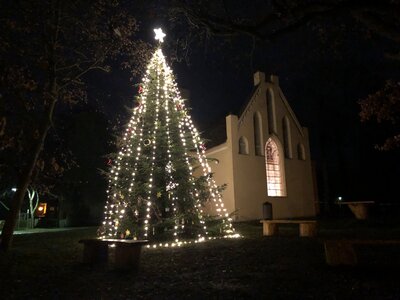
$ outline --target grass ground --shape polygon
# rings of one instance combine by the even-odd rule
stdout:
[[[81,264],[82,246],[77,240],[95,235],[96,228],[77,229],[69,231],[31,234],[15,236],[13,251],[0,256],[0,299],[199,299],[351,299],[400,299],[400,252],[398,247],[365,246],[356,250],[359,254],[360,266],[345,268],[333,268],[325,265],[323,243],[323,239],[338,237],[391,238],[400,239],[400,224],[392,224],[378,221],[361,223],[348,219],[337,221],[321,221],[317,238],[299,238],[295,226],[284,226],[279,237],[262,237],[262,226],[257,223],[244,223],[236,224],[237,230],[245,237],[237,240],[218,240],[177,249],[144,249],[141,259],[140,271],[136,272],[120,272],[113,270],[112,265],[92,267]]]

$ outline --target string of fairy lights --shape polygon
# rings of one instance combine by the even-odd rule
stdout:
[[[133,111],[132,116],[124,133],[123,138],[124,145],[119,153],[111,169],[111,175],[109,179],[109,187],[107,191],[107,201],[105,207],[105,217],[103,224],[105,229],[102,238],[113,238],[117,236],[121,222],[125,216],[129,199],[132,197],[138,171],[139,162],[143,152],[142,146],[151,147],[150,162],[150,169],[147,182],[147,198],[142,200],[145,204],[145,210],[139,208],[141,203],[138,199],[135,213],[137,220],[143,219],[144,232],[142,237],[146,240],[153,232],[149,232],[151,225],[151,209],[157,200],[159,192],[155,189],[153,176],[156,165],[157,149],[157,137],[162,126],[159,119],[162,114],[164,118],[163,123],[166,130],[167,152],[168,161],[165,168],[168,183],[166,189],[168,195],[169,205],[166,209],[176,216],[178,212],[177,203],[179,196],[174,191],[178,184],[174,179],[174,173],[173,154],[170,149],[173,144],[171,133],[171,113],[179,115],[178,128],[181,146],[183,150],[187,169],[189,173],[190,184],[196,186],[193,180],[194,170],[189,158],[191,156],[195,156],[201,167],[202,173],[206,180],[209,192],[217,213],[224,221],[223,226],[225,237],[239,237],[235,233],[231,223],[231,219],[223,203],[221,195],[215,182],[211,175],[212,170],[206,159],[205,147],[199,133],[195,127],[181,96],[172,71],[167,63],[160,47],[158,47],[150,61],[140,87],[139,104]],[[193,186],[196,213],[203,230],[193,241],[182,240],[179,234],[185,227],[184,221],[180,222],[178,217],[173,229],[173,241],[154,244],[147,246],[155,249],[160,246],[169,247],[179,246],[193,242],[197,243],[210,239],[205,222],[199,191]],[[150,121],[144,118],[149,107],[155,108],[154,123],[146,128],[145,123]],[[130,180],[127,194],[116,192],[124,186],[129,179],[125,175],[129,173]],[[165,35],[161,29],[155,29],[156,39],[162,42]],[[150,99],[150,83],[155,85],[155,99]],[[133,233],[133,239],[141,238],[137,233]],[[155,70],[155,78],[151,78],[151,70]],[[128,162],[132,164],[132,157],[134,158],[133,169]],[[147,140],[144,136],[153,138]],[[194,153],[191,149],[195,149]],[[157,197],[153,196],[157,193]]]

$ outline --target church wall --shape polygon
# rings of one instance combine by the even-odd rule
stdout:
[[[249,155],[244,155],[236,154],[237,168],[235,174],[236,206],[240,220],[262,218],[262,204],[266,201],[271,202],[273,206],[273,218],[287,218],[306,217],[315,215],[314,208],[314,197],[312,183],[310,158],[308,144],[308,136],[305,135],[302,128],[298,128],[295,121],[285,105],[281,95],[283,95],[278,85],[277,77],[273,76],[271,82],[262,82],[255,100],[249,103],[245,117],[238,128],[238,137],[244,136],[248,139],[249,145]],[[271,135],[268,126],[268,116],[266,100],[267,89],[271,89],[274,97],[275,129],[273,133],[284,147],[283,130],[282,121],[286,115],[289,120],[289,127],[291,135],[291,158],[285,158],[284,162],[285,169],[286,197],[268,197],[267,194],[265,162],[265,156],[255,156],[255,149],[253,118],[254,113],[258,111],[262,115],[263,136],[262,140],[263,146]],[[306,161],[299,160],[297,156],[297,143],[303,144],[306,151]],[[284,151],[281,151],[280,155],[284,155]]]
[[[234,174],[235,162],[233,154],[238,152],[238,146],[237,142],[238,138],[236,134],[237,122],[237,116],[233,115],[226,116],[226,124],[227,138],[226,142],[222,144],[207,150],[206,152],[206,156],[211,159],[218,159],[218,164],[211,161],[209,163],[213,173],[214,173],[214,179],[217,185],[221,185],[225,184],[227,185],[225,189],[222,193],[222,198],[228,213],[230,214],[236,210],[235,198],[235,191]],[[211,214],[216,214],[213,205],[207,204],[205,211]]]
[[[284,144],[282,120],[286,116],[288,117],[290,124],[291,141],[292,151],[292,158],[285,158],[285,163],[286,197],[267,197],[268,201],[272,203],[273,211],[273,217],[278,219],[283,218],[310,217],[315,215],[313,185],[311,170],[311,165],[308,141],[308,132],[296,126],[296,120],[293,118],[285,104],[286,99],[282,98],[283,94],[277,85],[267,84],[268,88],[272,88],[275,99],[276,132],[277,136],[283,147],[281,155],[285,155],[284,150]],[[306,160],[299,160],[297,153],[297,146],[300,142],[304,146],[306,154]]]
[[[264,156],[238,155],[237,160],[238,168],[235,174],[236,203],[236,207],[239,220],[247,220],[258,219],[262,217],[262,205],[266,198],[265,169],[262,167],[264,163]]]
[[[207,156],[219,159],[221,163],[211,165],[217,184],[228,183],[223,197],[225,205],[229,212],[236,211],[236,220],[253,220],[262,218],[262,204],[267,201],[273,204],[273,219],[286,218],[307,217],[315,215],[313,185],[307,128],[301,128],[279,87],[278,77],[273,76],[266,82],[264,73],[259,73],[257,81],[258,87],[240,118],[234,115],[226,116],[227,140],[222,151],[221,145],[208,150]],[[282,119],[287,116],[289,123],[291,146],[291,158],[284,158],[286,189],[286,197],[271,197],[267,196],[266,169],[264,152],[260,155],[256,155],[255,146],[253,117],[256,112],[260,113],[262,122],[262,135],[261,142],[263,150],[266,142],[271,135],[268,126],[268,117],[266,96],[268,88],[272,90],[275,97],[275,132],[272,133],[282,146],[280,155],[284,155],[284,145]],[[239,140],[242,136],[246,138],[248,145],[248,154],[239,154]],[[298,159],[297,144],[304,145],[305,160]]]
[[[262,217],[262,205],[267,196],[266,191],[264,159],[264,155],[256,155],[255,146],[253,118],[255,113],[260,113],[262,122],[262,137],[261,144],[264,146],[266,129],[265,127],[267,115],[262,102],[257,98],[263,98],[264,91],[262,85],[255,93],[256,100],[248,104],[252,106],[248,107],[244,117],[240,125],[236,128],[238,137],[244,136],[248,139],[249,145],[249,154],[245,155],[237,152],[233,153],[237,166],[235,169],[235,184],[236,196],[235,200],[238,220],[247,220],[258,219]]]
[[[222,193],[224,205],[229,214],[235,210],[234,198],[234,189],[232,168],[231,157],[231,149],[227,143],[223,144],[213,148],[212,151],[206,153],[207,157],[218,160],[218,163],[209,160],[209,164],[211,168],[213,173],[213,177],[217,185],[221,185],[225,184],[227,185],[225,189]],[[211,214],[216,214],[212,203],[208,203],[206,207],[206,211]]]

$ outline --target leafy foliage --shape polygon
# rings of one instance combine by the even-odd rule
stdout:
[[[1,164],[1,176],[6,179],[11,167],[14,171],[13,176],[8,177],[14,181],[18,178],[18,184],[10,214],[2,234],[2,249],[8,248],[19,209],[29,184],[41,182],[45,188],[50,185],[36,175],[44,174],[45,168],[49,173],[48,178],[54,179],[55,175],[63,172],[69,155],[62,145],[62,139],[57,135],[54,118],[58,111],[65,110],[74,104],[86,101],[86,75],[93,71],[109,71],[113,62],[130,69],[133,73],[140,69],[141,59],[146,56],[148,46],[134,36],[138,29],[136,19],[131,16],[119,1],[98,0],[89,2],[80,0],[67,2],[58,0],[34,1],[21,0],[1,2],[0,29],[2,33],[0,37],[0,115],[1,149],[8,151]],[[52,138],[46,140],[49,133]]]
[[[392,128],[395,132],[394,135],[387,138],[382,145],[375,146],[380,150],[391,150],[400,147],[400,135],[399,131],[400,127],[400,83],[392,80],[388,80],[383,89],[380,90],[364,99],[359,101],[360,106],[361,108],[360,117],[363,122],[371,120],[375,120],[379,123],[389,122],[392,126]]]
[[[170,15],[175,18],[183,17],[192,28],[196,28],[198,32],[204,31],[210,36],[219,36],[223,38],[231,38],[237,36],[247,36],[260,41],[271,41],[283,35],[294,31],[303,26],[307,26],[314,21],[319,21],[323,18],[335,19],[339,16],[349,16],[373,33],[395,41],[399,41],[399,23],[397,15],[400,6],[400,2],[396,0],[370,1],[362,2],[355,0],[335,0],[322,2],[315,0],[306,1],[296,0],[272,1],[253,1],[244,7],[242,3],[235,1],[218,1],[204,0],[195,2],[183,0],[173,0],[169,10]]]
[[[139,29],[136,20],[127,14],[117,1],[97,1],[89,3],[82,1],[67,2],[49,1],[15,1],[2,3],[0,49],[1,59],[0,96],[1,137],[0,146],[1,151],[11,151],[6,155],[7,161],[1,161],[2,174],[11,172],[6,165],[22,166],[35,141],[39,138],[42,124],[48,117],[53,124],[52,116],[46,115],[46,110],[50,105],[50,94],[66,108],[77,103],[86,101],[85,74],[93,70],[109,71],[112,60],[118,60],[124,68],[130,68],[135,74],[139,69],[141,61],[138,57],[145,57],[147,45],[132,36]],[[49,172],[48,177],[54,176],[65,168],[70,157],[69,153],[63,149],[62,138],[53,131],[47,144],[53,153],[42,155],[36,165],[36,170]],[[19,174],[14,174],[13,178],[14,182]]]

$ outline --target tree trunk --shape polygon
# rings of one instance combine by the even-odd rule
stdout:
[[[28,188],[29,204],[30,223],[30,228],[34,228],[35,224],[35,218],[34,214],[37,208],[39,203],[39,199],[38,192],[34,189],[32,187],[32,193]],[[34,177],[30,180],[34,181]],[[35,200],[35,204],[34,202]]]
[[[32,150],[32,154],[29,158],[27,164],[22,173],[17,186],[17,190],[14,195],[11,206],[5,221],[1,237],[0,250],[4,251],[8,251],[10,249],[15,228],[20,210],[28,187],[31,181],[33,172],[35,168],[38,158],[41,152],[49,129],[50,129],[52,122],[52,118],[57,98],[53,96],[50,100],[50,102],[39,138],[36,142]]]

